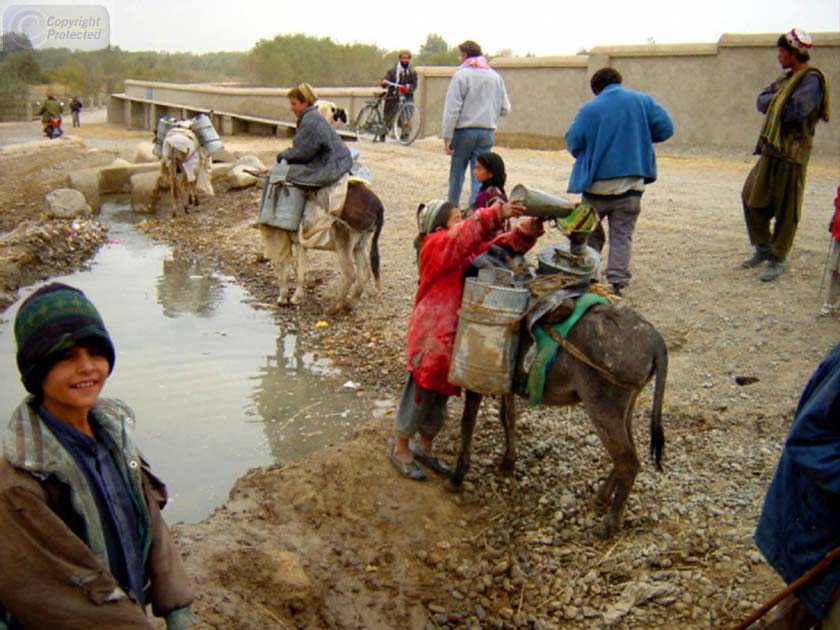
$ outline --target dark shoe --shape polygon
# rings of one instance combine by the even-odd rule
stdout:
[[[423,481],[427,479],[426,475],[414,460],[406,464],[400,461],[396,456],[392,448],[388,456],[389,460],[394,466],[404,477],[417,481]]]
[[[611,286],[612,288],[612,292],[615,296],[619,296],[619,298],[622,294],[623,287],[620,285],[614,283],[613,282]]]
[[[447,464],[437,457],[432,455],[426,455],[418,444],[412,440],[409,443],[409,447],[416,460],[433,471],[441,475],[447,476],[451,474],[451,469],[448,464]]]
[[[754,268],[771,258],[771,254],[766,250],[757,248],[751,257],[742,261],[740,265],[744,268]]]
[[[762,282],[769,282],[774,280],[784,272],[785,268],[784,261],[772,256],[771,255],[766,267],[759,277]]]

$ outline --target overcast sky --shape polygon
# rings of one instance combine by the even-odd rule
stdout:
[[[97,3],[110,13],[110,42],[126,50],[155,50],[205,52],[223,50],[248,51],[256,41],[280,34],[304,33],[312,36],[329,37],[338,43],[370,43],[389,50],[405,47],[417,52],[429,33],[439,34],[452,46],[466,39],[474,39],[490,54],[509,48],[516,54],[565,55],[600,45],[657,43],[716,42],[722,33],[781,33],[797,25],[807,31],[840,31],[840,0],[569,0],[413,0],[296,0],[140,0],[132,2],[105,1]],[[65,2],[30,3],[0,0],[0,14],[15,5],[37,6],[70,4]]]

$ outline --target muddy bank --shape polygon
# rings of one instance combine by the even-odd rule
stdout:
[[[373,420],[350,441],[291,466],[256,469],[238,481],[227,504],[201,523],[174,526],[199,594],[197,610],[208,627],[231,628],[652,628],[721,628],[741,618],[782,585],[751,543],[751,533],[802,386],[840,332],[837,318],[818,318],[818,291],[837,176],[836,164],[811,164],[802,221],[786,275],[767,285],[737,264],[749,252],[740,214],[739,190],[753,159],[746,155],[660,155],[660,180],[646,191],[634,243],[633,280],[625,299],[661,331],[670,349],[670,370],[664,408],[665,472],[657,475],[646,462],[630,498],[625,528],[613,541],[600,541],[590,534],[600,515],[588,503],[609,462],[583,411],[519,408],[519,466],[511,478],[495,470],[502,440],[491,403],[482,410],[467,487],[461,496],[447,493],[438,479],[418,485],[399,478],[384,458],[391,419]],[[280,321],[295,327],[301,342],[334,361],[350,379],[395,399],[403,379],[403,340],[417,278],[413,263],[414,213],[419,202],[445,195],[448,164],[437,140],[424,140],[406,148],[388,144],[360,146],[387,212],[381,243],[383,293],[366,293],[356,310],[328,319],[321,308],[337,278],[331,254],[315,254],[307,278],[308,300],[301,308],[274,307],[273,269],[257,256],[256,190],[231,191],[203,201],[198,213],[172,220],[163,212],[145,223],[145,231],[183,251],[215,260],[249,290],[256,308],[270,309]],[[509,187],[520,182],[559,194],[564,190],[572,162],[564,153],[499,149],[507,164]],[[288,142],[240,137],[225,141],[233,152],[254,152],[267,162]],[[649,389],[636,406],[635,439],[642,454],[648,450]],[[457,400],[439,446],[450,459],[457,448]],[[563,238],[550,229],[538,247]],[[744,387],[741,375],[758,379]]]

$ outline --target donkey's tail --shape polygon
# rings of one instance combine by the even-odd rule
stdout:
[[[662,424],[662,408],[668,368],[667,348],[663,338],[657,333],[657,341],[654,358],[655,383],[650,423],[650,456],[658,471],[662,471],[661,461],[665,442]]]
[[[372,238],[370,252],[370,267],[375,280],[377,291],[381,291],[380,264],[380,259],[379,255],[378,242],[384,223],[384,207],[379,198],[374,193],[375,206],[374,210],[375,214],[375,230]]]

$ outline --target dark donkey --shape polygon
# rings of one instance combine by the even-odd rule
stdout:
[[[638,395],[654,375],[656,376],[650,424],[651,458],[660,472],[664,440],[661,414],[667,370],[667,350],[664,340],[654,327],[629,307],[609,304],[592,307],[570,332],[566,339],[571,346],[568,351],[561,348],[546,376],[542,404],[564,407],[582,402],[598,435],[613,461],[613,468],[595,497],[595,507],[608,510],[603,522],[594,529],[597,536],[610,537],[620,529],[628,496],[640,468],[632,433],[633,410]],[[451,489],[459,489],[470,466],[471,441],[482,395],[467,390],[461,429],[461,444],[456,467],[449,481]],[[512,471],[515,464],[515,394],[501,396],[500,416],[505,436],[505,451],[501,466],[503,471]],[[519,365],[531,337],[525,331],[521,336]]]

